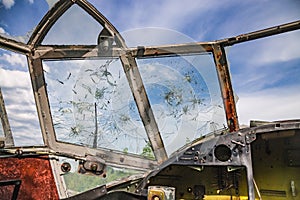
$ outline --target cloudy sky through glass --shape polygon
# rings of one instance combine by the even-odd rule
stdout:
[[[211,41],[241,34],[289,22],[300,19],[300,2],[296,0],[277,1],[267,0],[241,1],[230,0],[219,1],[215,0],[193,1],[168,0],[164,1],[152,0],[141,1],[117,0],[103,1],[96,0],[91,1],[98,10],[104,14],[121,33],[129,33],[133,30],[142,30],[148,28],[163,30],[172,30],[193,41]],[[240,123],[248,125],[251,119],[272,121],[285,119],[300,118],[300,49],[299,44],[300,30],[234,46],[227,49],[234,89],[239,99],[237,106]],[[20,107],[8,106],[8,115],[15,118],[15,122],[11,123],[12,129],[21,134],[18,135],[26,137],[31,136],[21,131],[28,130],[34,136],[34,131],[39,129],[32,92],[30,90],[31,85],[28,74],[26,57],[9,51],[0,50],[0,83],[8,105],[14,103]],[[27,42],[32,31],[55,1],[29,0],[0,0],[0,34],[7,35],[21,42]],[[144,45],[150,45],[154,42],[160,43],[173,43],[185,42],[185,40],[169,38],[162,39],[162,35],[148,32],[148,34],[139,34],[133,39],[141,41],[145,41]],[[88,28],[78,28],[86,22],[76,19],[77,30],[90,35]],[[123,34],[127,42],[131,41],[130,34]],[[43,139],[39,138],[35,142],[39,145]],[[21,88],[15,92],[9,92],[17,87]],[[143,45],[139,41],[137,45]],[[20,139],[19,144],[23,144]],[[23,107],[27,109],[18,109]]]

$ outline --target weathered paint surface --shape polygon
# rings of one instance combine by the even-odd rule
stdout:
[[[20,180],[22,181],[20,189],[17,200],[29,200],[27,199],[36,200],[55,200],[59,198],[54,179],[52,172],[50,163],[47,157],[40,158],[10,158],[0,159],[0,181],[16,180]],[[12,196],[14,186],[2,186],[0,189],[0,199],[5,200],[10,200]]]

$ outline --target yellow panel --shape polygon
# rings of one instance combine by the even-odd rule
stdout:
[[[246,196],[239,196],[239,197],[227,195],[205,195],[204,200],[248,200],[248,197]]]
[[[164,195],[165,197],[164,192],[164,191],[159,189],[150,189],[148,193],[148,200],[165,200]],[[157,197],[160,199],[155,199],[155,197]]]

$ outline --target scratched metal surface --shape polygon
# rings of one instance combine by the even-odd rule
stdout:
[[[6,181],[14,179],[14,180],[18,179],[22,181],[17,200],[29,200],[27,199],[36,200],[55,200],[59,198],[54,179],[51,168],[50,163],[47,157],[41,158],[8,158],[0,160],[0,181]],[[11,199],[14,186],[2,186],[0,189],[0,199],[5,200],[9,200]]]

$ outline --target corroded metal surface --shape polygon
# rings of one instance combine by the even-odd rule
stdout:
[[[237,114],[236,110],[236,106],[234,96],[233,90],[231,82],[230,73],[228,67],[228,65],[224,48],[220,45],[214,45],[214,58],[218,75],[219,82],[224,105],[225,109],[227,122],[228,126],[230,132],[237,131],[239,130],[239,126]]]
[[[38,158],[8,158],[0,160],[0,181],[18,180],[22,181],[20,189],[18,196],[18,200],[29,200],[27,199],[36,200],[54,200],[59,199],[51,168],[50,163],[47,157]],[[0,195],[2,200],[10,200],[12,196],[14,185],[4,186],[0,187]]]
[[[239,35],[234,37],[228,38],[222,40],[216,41],[219,43],[223,45],[224,46],[232,46],[232,45],[248,41],[259,39],[261,38],[279,34],[283,33],[300,29],[300,20],[280,25],[253,32],[248,33]]]
[[[8,38],[6,38],[1,35],[0,36],[0,47],[4,47],[2,48],[17,52],[25,54],[30,53],[30,47],[24,44],[25,43],[18,42]]]

